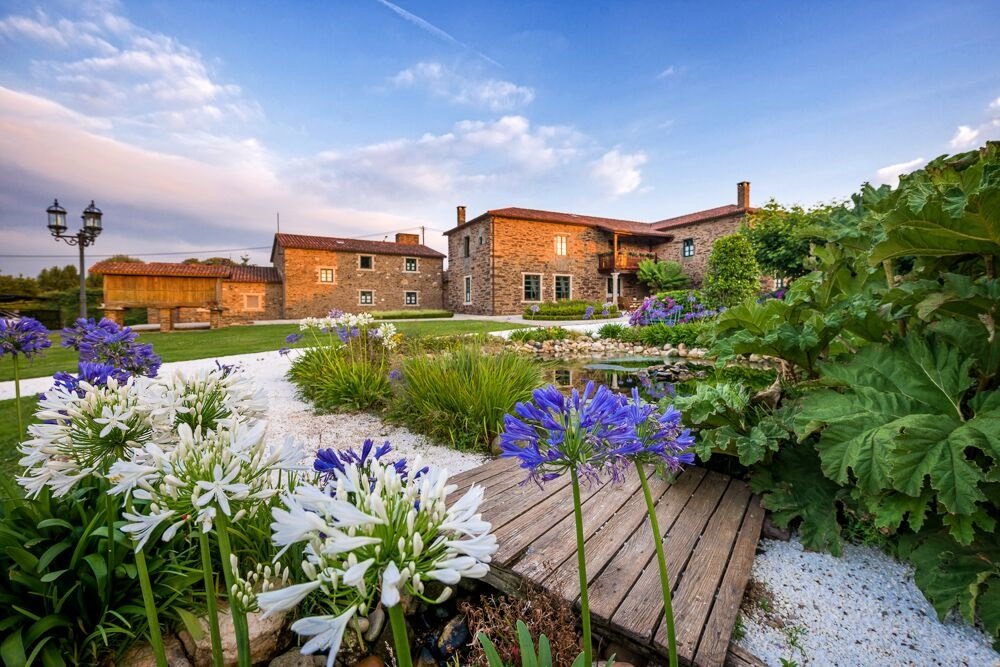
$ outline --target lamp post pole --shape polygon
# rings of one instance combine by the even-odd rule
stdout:
[[[79,315],[82,319],[87,317],[86,276],[85,269],[85,247],[93,245],[102,230],[102,211],[96,207],[93,199],[82,214],[83,226],[76,234],[67,234],[66,217],[66,211],[55,199],[53,205],[46,209],[48,217],[48,227],[53,237],[57,240],[62,240],[71,246],[76,245],[79,249],[79,274],[80,284],[79,307]]]

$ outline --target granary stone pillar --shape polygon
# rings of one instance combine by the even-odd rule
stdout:
[[[169,332],[174,330],[174,308],[160,308],[158,311],[158,317],[161,332]]]
[[[214,307],[210,309],[210,319],[209,321],[211,329],[219,328],[223,326],[222,318],[223,308]]]
[[[114,322],[120,326],[124,326],[124,308],[118,307],[107,307],[103,309],[103,316],[104,318]]]

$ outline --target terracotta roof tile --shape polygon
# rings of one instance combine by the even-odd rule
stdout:
[[[243,265],[238,266],[168,263],[99,262],[90,268],[90,272],[95,274],[112,275],[162,276],[181,277],[204,277],[221,278],[236,282],[261,282],[280,283],[280,276],[274,267]]]
[[[650,226],[660,230],[667,230],[673,228],[724,217],[742,216],[757,209],[752,208],[746,209],[740,207],[736,205],[727,205],[723,206],[704,210],[684,215],[653,222]]]
[[[235,282],[252,282],[281,283],[281,278],[277,269],[269,266],[243,265],[231,266],[232,271],[228,281]]]
[[[424,245],[416,245],[382,241],[290,234],[279,233],[274,236],[274,247],[279,246],[289,248],[351,252],[413,256],[432,258],[445,258],[444,254]]]
[[[662,237],[669,237],[670,235],[651,228],[650,224],[636,221],[581,215],[576,214],[515,207],[508,207],[499,209],[492,209],[474,219],[470,223],[475,221],[487,215],[545,222],[580,225],[602,229],[606,231]],[[461,228],[461,226],[448,230],[445,234],[450,234]]]

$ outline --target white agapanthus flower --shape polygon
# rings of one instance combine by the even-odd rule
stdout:
[[[280,471],[299,469],[303,452],[290,440],[277,447],[268,447],[264,438],[267,422],[258,421],[250,425],[238,421],[229,428],[218,431],[205,431],[182,422],[177,426],[175,447],[165,452],[154,444],[138,451],[128,460],[119,461],[111,469],[108,476],[115,484],[110,493],[132,496],[141,502],[123,517],[128,521],[122,530],[132,535],[140,551],[151,535],[163,524],[171,522],[161,538],[165,541],[172,539],[184,524],[196,526],[203,532],[210,532],[221,513],[233,523],[254,514],[264,502],[279,492]]]
[[[115,462],[129,458],[133,452],[159,440],[168,429],[162,419],[151,410],[143,399],[154,381],[141,376],[120,383],[111,377],[104,388],[81,381],[79,387],[83,395],[58,386],[46,391],[35,417],[42,422],[29,427],[30,438],[20,445],[21,458],[19,463],[25,470],[18,480],[30,497],[36,497],[47,485],[56,497],[67,494],[82,480],[90,476],[104,477]],[[129,476],[142,475],[140,470],[127,470]]]
[[[193,428],[200,427],[205,431],[229,428],[237,422],[250,422],[261,417],[267,411],[267,402],[265,393],[253,383],[241,368],[216,368],[190,373],[178,372],[152,383],[142,398],[147,408],[171,429],[183,422]]]
[[[445,601],[461,578],[482,578],[498,546],[490,524],[482,519],[478,511],[484,489],[474,485],[459,501],[447,508],[447,495],[457,487],[448,484],[448,471],[414,462],[413,469],[422,471],[410,480],[390,463],[370,459],[362,469],[357,462],[345,464],[344,471],[337,470],[326,489],[304,484],[282,498],[283,506],[273,508],[272,539],[283,551],[293,544],[303,544],[305,558],[300,566],[306,582],[260,593],[256,601],[265,616],[290,610],[312,595],[318,608],[331,612],[298,620],[292,627],[298,634],[312,638],[301,648],[304,654],[329,649],[328,667],[333,665],[344,631],[355,615],[366,616],[375,606],[396,607],[405,595],[433,603]],[[424,596],[428,580],[445,584],[443,591],[435,600]]]

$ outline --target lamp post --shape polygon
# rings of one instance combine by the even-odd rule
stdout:
[[[80,317],[87,318],[85,259],[85,247],[92,245],[102,230],[102,211],[96,207],[93,199],[88,207],[84,209],[82,216],[83,226],[76,234],[67,234],[66,211],[55,198],[53,205],[46,209],[48,217],[48,228],[55,239],[61,239],[70,245],[75,245],[79,248],[80,308]]]

